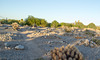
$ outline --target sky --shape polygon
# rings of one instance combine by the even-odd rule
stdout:
[[[6,18],[11,19],[25,19],[30,15],[31,15],[38,18],[42,18],[48,20],[46,21],[51,23],[53,20],[57,20],[59,23],[63,22],[68,23],[72,23],[79,20],[82,22],[84,23],[82,24],[88,25],[88,24],[93,22],[94,23],[97,25],[100,25],[100,0],[0,0],[0,19],[8,17]]]

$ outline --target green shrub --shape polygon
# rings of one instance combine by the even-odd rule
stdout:
[[[41,19],[41,23],[40,26],[42,27],[46,27],[47,25],[47,21],[45,19]]]
[[[44,19],[36,18],[32,16],[28,16],[28,18],[26,18],[25,23],[26,21],[26,25],[33,26],[35,24],[38,26],[46,27],[47,25],[47,21]]]
[[[96,25],[93,23],[91,23],[86,27],[96,29]]]
[[[51,27],[57,28],[59,25],[59,23],[55,20],[51,23]]]
[[[32,26],[35,24],[35,18],[32,16],[28,16],[28,19],[27,17],[25,21],[27,25]]]
[[[78,21],[77,23],[76,21],[74,27],[83,28],[85,28],[85,26],[82,22]]]
[[[75,24],[69,23],[60,23],[61,26],[73,27],[74,25]]]
[[[26,25],[26,22],[25,21],[21,22],[18,24],[22,26]]]
[[[17,20],[12,19],[8,19],[8,20],[3,19],[0,21],[2,25],[3,24],[11,24],[15,22],[18,23],[20,22]]]

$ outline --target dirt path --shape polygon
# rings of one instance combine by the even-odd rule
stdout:
[[[26,43],[26,47],[27,45],[28,47],[27,55],[31,58],[29,59],[32,60],[38,58],[42,56],[42,52],[40,48],[38,48],[38,47],[34,42],[30,41]]]
[[[24,37],[25,41],[25,43],[24,41],[25,45],[29,48],[28,49],[26,53],[28,56],[30,60],[37,59],[35,58],[40,58],[43,54],[43,52],[37,45],[34,41],[35,38],[33,39],[26,37]],[[24,35],[26,34],[25,32]]]

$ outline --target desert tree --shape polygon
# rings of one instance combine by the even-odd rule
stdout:
[[[51,27],[57,28],[59,25],[59,23],[55,20],[51,23]]]
[[[45,19],[41,19],[41,25],[42,27],[46,27],[47,25],[47,21]]]
[[[91,23],[86,26],[89,28],[91,28],[96,29],[96,25],[93,23]]]

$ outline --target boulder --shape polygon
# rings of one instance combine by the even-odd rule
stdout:
[[[18,45],[14,48],[17,50],[24,50],[26,48],[22,45]]]

